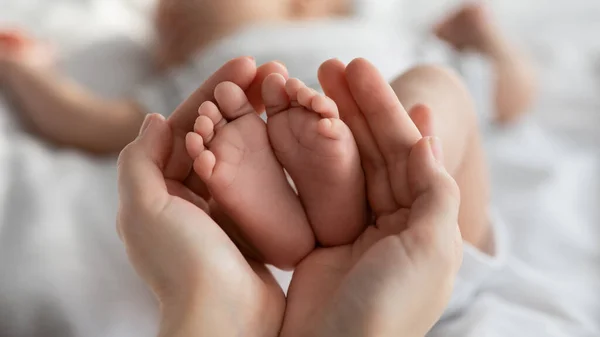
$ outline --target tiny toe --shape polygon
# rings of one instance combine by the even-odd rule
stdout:
[[[298,79],[294,78],[290,79],[286,82],[285,89],[291,101],[297,101],[298,99],[298,93],[301,89],[306,87],[306,86],[303,82]]]
[[[216,104],[210,101],[206,101],[200,106],[198,111],[200,116],[205,116],[209,118],[212,122],[216,130],[217,130],[224,126],[227,121],[225,120]]]
[[[316,91],[310,88],[306,87],[302,88],[298,91],[297,99],[298,103],[304,107],[312,110],[312,102],[314,98],[318,95]]]
[[[326,96],[320,95],[316,95],[313,99],[311,109],[315,112],[319,114],[324,118],[339,118],[339,113],[338,108],[334,101],[330,98]]]
[[[271,74],[264,80],[262,90],[262,97],[265,105],[267,116],[271,117],[289,108],[290,100],[285,88],[286,84],[285,78],[279,74]]]
[[[194,131],[199,135],[200,135],[203,140],[204,144],[208,146],[214,137],[215,133],[215,126],[210,118],[205,116],[198,117],[194,126]]]
[[[193,159],[197,158],[205,149],[204,144],[202,137],[197,133],[191,132],[186,135],[186,146],[188,153],[192,159]]]
[[[199,154],[194,161],[193,166],[194,170],[203,181],[207,182],[212,177],[213,173],[216,163],[216,158],[214,154],[210,151],[204,151]]]
[[[249,101],[245,92],[237,85],[231,82],[222,82],[215,89],[214,95],[222,113],[228,120],[234,120],[244,115],[252,113],[255,114],[256,112]]]
[[[326,118],[319,121],[317,128],[318,133],[324,137],[335,140],[339,140],[343,138],[345,128],[345,124],[341,120],[334,118]]]

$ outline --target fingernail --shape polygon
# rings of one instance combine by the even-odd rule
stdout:
[[[274,62],[278,64],[279,64],[285,68],[286,67],[285,63],[281,62],[283,61],[275,60]]]
[[[164,116],[161,115],[156,113],[152,113],[154,114],[149,114],[144,121],[140,132],[140,136],[142,136],[147,133],[148,130],[152,129],[155,125],[157,120],[165,120]]]
[[[256,63],[256,59],[252,56],[246,56],[246,58],[255,63]]]
[[[152,122],[153,118],[152,119],[152,114],[148,114],[145,118],[140,130],[139,136],[142,136],[146,131],[149,127]]]
[[[441,140],[437,137],[430,137],[429,136],[428,141],[431,151],[431,153],[435,160],[437,162],[441,165],[443,165],[444,161],[444,157],[442,144]]]

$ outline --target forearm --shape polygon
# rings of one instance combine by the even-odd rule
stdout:
[[[72,146],[96,153],[109,153],[118,152],[135,137],[144,117],[135,104],[125,101],[110,101],[99,98],[86,91],[75,83],[50,70],[31,69],[23,66],[14,66],[9,68],[5,77],[4,85],[11,97],[23,112],[24,119],[41,135],[58,144]]]

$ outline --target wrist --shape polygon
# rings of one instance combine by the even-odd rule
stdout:
[[[215,289],[214,292],[206,292],[202,295],[198,294],[191,295],[185,299],[176,299],[172,298],[161,303],[161,321],[159,337],[183,337],[206,336],[223,337],[247,335],[247,330],[253,331],[252,327],[247,325],[249,318],[246,314],[242,299],[230,298],[216,295],[221,291]]]
[[[163,304],[161,310],[161,321],[159,337],[182,337],[205,336],[232,336],[239,335],[239,331],[233,331],[232,326],[232,322],[228,322],[218,315],[221,310],[214,306],[209,306],[205,303],[195,301],[185,304]]]

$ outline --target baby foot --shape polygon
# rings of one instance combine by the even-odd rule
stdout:
[[[294,181],[318,241],[325,246],[335,246],[352,242],[362,232],[366,215],[364,176],[361,167],[359,153],[350,129],[340,120],[336,104],[330,99],[305,86],[301,81],[294,79],[287,81],[280,75],[274,74],[266,78],[263,85],[263,99],[267,109],[268,121],[267,125],[270,140],[277,157]]]
[[[211,102],[206,102],[200,106],[194,132],[189,134],[186,141],[189,154],[194,158],[194,170],[206,184],[215,200],[239,226],[249,243],[257,249],[266,262],[281,268],[293,267],[314,248],[314,237],[301,204],[288,182],[284,172],[270,145],[265,124],[255,112],[242,89],[230,82],[223,82],[215,90],[215,95],[218,106]]]
[[[490,16],[486,7],[481,3],[472,3],[464,6],[459,10],[443,21],[434,29],[437,36],[459,50],[470,49],[477,51],[486,53],[491,52],[494,44],[497,43],[500,35]]]

